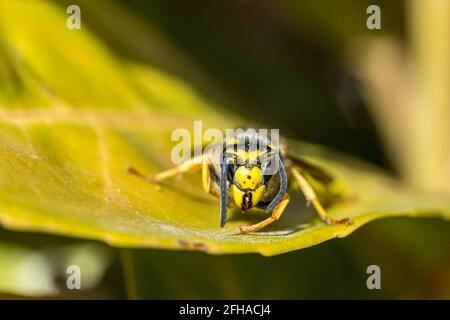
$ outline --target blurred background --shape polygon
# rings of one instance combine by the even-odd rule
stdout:
[[[245,121],[280,129],[286,136],[327,146],[382,166],[404,182],[416,188],[450,194],[450,93],[450,2],[437,0],[374,1],[356,0],[333,1],[291,0],[267,1],[245,0],[211,1],[204,0],[96,1],[55,0],[50,2],[63,11],[70,4],[79,4],[82,14],[82,26],[91,29],[119,58],[161,69],[185,81],[204,97],[220,106],[220,113],[235,114]],[[118,250],[99,243],[31,233],[18,233],[0,229],[0,298],[45,296],[64,299],[97,298],[206,299],[310,299],[353,298],[360,299],[403,298],[450,299],[450,225],[438,219],[418,219],[396,218],[372,222],[345,239],[329,241],[314,247],[269,258],[253,255],[212,256],[200,253],[153,250]],[[65,290],[65,266],[74,261],[84,270],[82,291]],[[366,268],[373,264],[379,265],[382,273],[382,290],[368,290]],[[368,30],[366,8],[374,3],[381,8],[381,30]]]

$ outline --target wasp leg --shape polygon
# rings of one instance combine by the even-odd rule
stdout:
[[[174,176],[188,172],[192,172],[199,168],[202,163],[202,156],[198,156],[184,162],[181,164],[171,169],[164,171],[158,173],[152,176],[148,176],[143,174],[135,168],[131,166],[127,166],[126,170],[127,172],[136,176],[148,182],[157,183],[165,179],[170,178]]]
[[[202,182],[203,188],[206,193],[211,193],[212,195],[211,188],[211,177],[209,165],[208,161],[204,158],[202,160]]]
[[[301,191],[304,195],[306,199],[308,205],[312,203],[316,211],[319,215],[323,221],[330,225],[341,224],[349,225],[353,221],[349,218],[339,219],[335,219],[329,216],[329,215],[322,206],[317,197],[314,191],[307,181],[297,168],[293,168],[291,171],[293,175],[296,180]]]
[[[286,193],[283,198],[280,202],[274,209],[272,213],[271,217],[268,218],[256,224],[249,226],[241,226],[240,229],[241,233],[245,233],[254,232],[258,231],[270,224],[279,219],[289,202],[290,198],[288,194]]]

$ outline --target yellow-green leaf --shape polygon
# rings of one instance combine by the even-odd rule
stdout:
[[[258,252],[267,256],[311,246],[333,238],[346,236],[364,224],[374,219],[401,215],[450,217],[450,203],[446,197],[426,195],[406,189],[385,174],[369,166],[327,150],[290,141],[295,153],[306,157],[332,174],[345,198],[328,209],[334,217],[352,217],[355,223],[350,226],[328,226],[318,220],[311,208],[306,208],[303,198],[295,190],[291,191],[293,199],[287,211],[278,222],[257,234],[239,235],[238,226],[257,221],[265,216],[233,212],[224,230],[219,228],[218,200],[202,192],[200,174],[195,174],[179,181],[172,180],[160,185],[149,184],[127,174],[124,169],[129,163],[149,174],[171,167],[170,154],[173,143],[170,138],[172,131],[179,127],[192,129],[194,119],[202,119],[205,127],[227,128],[236,124],[230,117],[219,116],[218,107],[201,98],[189,85],[152,67],[134,64],[116,57],[84,24],[81,30],[70,30],[65,27],[65,9],[44,1],[0,1],[0,223],[8,229],[45,232],[105,241],[113,246],[203,250],[212,254]]]

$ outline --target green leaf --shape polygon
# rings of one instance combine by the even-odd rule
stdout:
[[[355,223],[350,226],[328,226],[318,220],[313,210],[306,207],[302,196],[292,189],[293,201],[280,220],[261,232],[249,235],[239,235],[239,225],[254,223],[266,216],[233,212],[224,230],[219,228],[218,200],[202,192],[200,174],[195,174],[179,181],[172,180],[160,185],[149,184],[127,174],[124,169],[129,163],[149,174],[171,167],[170,154],[173,143],[169,137],[175,128],[192,129],[194,119],[202,119],[205,127],[227,128],[237,124],[229,117],[218,115],[219,108],[199,97],[191,87],[159,70],[119,59],[84,24],[81,30],[70,30],[65,27],[65,10],[50,3],[0,1],[0,216],[1,224],[11,230],[36,231],[100,240],[115,246],[199,250],[215,254],[257,252],[267,256],[311,246],[336,237],[344,237],[366,223],[377,218],[399,216],[433,216],[450,217],[450,204],[446,197],[422,194],[405,188],[386,175],[370,166],[328,150],[291,141],[293,151],[327,170],[335,178],[337,190],[345,197],[328,209],[334,217],[352,217]]]

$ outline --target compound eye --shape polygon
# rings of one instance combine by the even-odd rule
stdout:
[[[233,181],[233,179],[235,171],[235,165],[233,163],[229,163],[228,165],[227,163],[227,180],[229,181]]]
[[[277,173],[278,169],[278,167],[274,157],[269,157],[271,158],[267,158],[262,165],[262,170],[264,175],[271,176]]]

